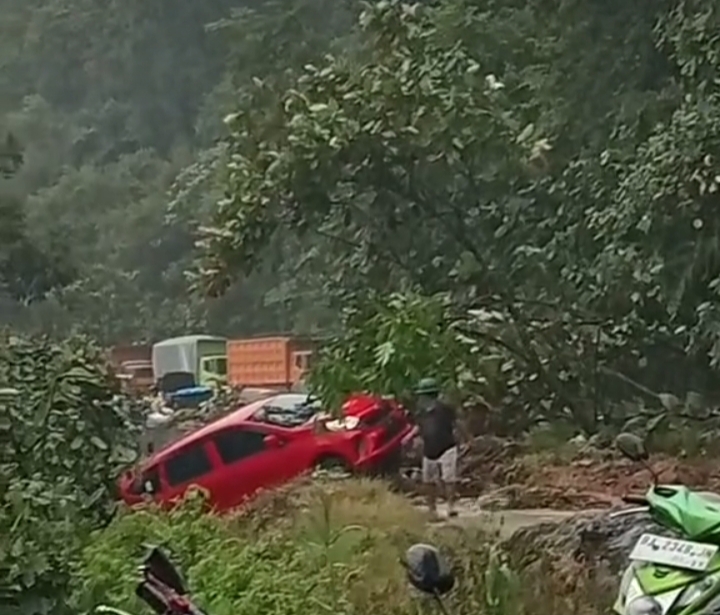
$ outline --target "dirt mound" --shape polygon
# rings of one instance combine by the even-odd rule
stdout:
[[[478,503],[481,508],[492,510],[507,508],[551,508],[569,510],[610,507],[622,504],[622,495],[644,493],[652,478],[647,469],[623,458],[610,447],[601,448],[588,445],[580,447],[570,456],[553,453],[529,453],[523,445],[517,442],[492,436],[481,436],[476,438],[460,459],[458,493],[462,497],[479,498]],[[704,490],[720,492],[720,463],[713,459],[684,460],[656,454],[650,461],[661,482],[671,484],[679,483]],[[405,469],[404,490],[414,493],[419,492],[420,470],[420,450],[413,450],[408,459],[409,467]]]
[[[627,460],[620,460],[598,463],[591,459],[581,459],[572,462],[568,465],[544,465],[533,468],[527,478],[534,483],[553,485],[561,489],[576,489],[581,486],[584,490],[602,492],[618,496],[631,492],[641,492],[647,489],[650,473],[645,469]],[[689,486],[706,488],[720,485],[720,475],[717,471],[715,462],[710,463],[701,461],[685,462],[675,459],[656,457],[651,462],[652,467],[659,477],[660,482],[672,484],[681,483]]]
[[[644,493],[651,479],[649,471],[624,459],[601,461],[589,458],[580,458],[567,464],[553,463],[539,463],[526,459],[515,461],[521,467],[510,472],[523,479],[518,483],[527,490],[527,503],[523,502],[522,494],[514,503],[517,507],[536,507],[538,503],[538,493],[543,493],[548,500],[547,505],[557,508],[578,509],[619,504],[623,495]],[[720,491],[720,470],[716,461],[707,459],[687,461],[657,456],[651,460],[651,464],[662,483],[679,484],[710,491]]]

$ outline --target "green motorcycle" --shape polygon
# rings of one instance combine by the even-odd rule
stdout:
[[[616,441],[619,450],[630,459],[644,464],[653,476],[653,483],[644,497],[624,497],[628,503],[643,504],[640,508],[627,509],[613,514],[617,516],[647,511],[654,520],[677,537],[644,533],[637,541],[630,555],[631,562],[623,574],[618,595],[613,610],[620,615],[720,615],[720,495],[693,491],[682,485],[659,485],[657,476],[648,463],[648,453],[642,440],[630,434],[621,434]]]

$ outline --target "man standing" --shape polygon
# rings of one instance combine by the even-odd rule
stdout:
[[[423,447],[422,478],[426,492],[427,504],[431,515],[437,516],[437,497],[443,486],[448,506],[448,516],[453,517],[458,515],[454,508],[456,492],[458,453],[457,420],[455,409],[439,399],[440,390],[436,381],[431,378],[424,378],[418,384],[415,390],[417,401],[417,414],[416,421]]]

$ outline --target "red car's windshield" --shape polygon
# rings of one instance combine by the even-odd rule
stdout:
[[[300,394],[287,394],[271,398],[253,415],[252,420],[279,425],[285,427],[298,427],[305,424],[322,409],[320,401],[311,396]]]

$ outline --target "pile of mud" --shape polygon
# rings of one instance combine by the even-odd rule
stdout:
[[[645,493],[652,478],[648,470],[625,459],[612,459],[601,461],[591,458],[582,458],[565,463],[534,463],[532,459],[515,460],[515,468],[509,473],[520,478],[509,485],[499,485],[498,489],[507,492],[512,486],[512,492],[519,494],[512,501],[513,507],[524,508],[549,507],[558,509],[579,510],[589,508],[608,507],[621,504],[623,495]],[[716,460],[702,459],[684,461],[659,455],[652,458],[650,462],[661,483],[674,484],[683,484],[693,488],[711,491],[720,491],[720,468]]]
[[[586,491],[602,493],[618,497],[631,492],[645,492],[651,478],[649,471],[641,466],[624,459],[614,459],[609,461],[599,462],[593,459],[584,458],[572,461],[568,464],[545,464],[534,467],[526,467],[525,482],[533,484],[552,485],[561,490],[582,489]],[[650,462],[653,469],[658,475],[661,483],[674,484],[678,483],[709,490],[720,488],[720,473],[717,461],[704,459],[685,461],[658,455],[653,457]]]
[[[478,498],[479,507],[488,510],[542,508],[569,510],[607,508],[622,504],[622,495],[644,493],[650,482],[651,476],[647,469],[621,457],[610,449],[582,448],[570,459],[560,459],[554,454],[530,454],[520,443],[491,436],[480,436],[460,460],[458,492],[461,497]],[[655,454],[650,462],[662,483],[683,484],[698,489],[720,492],[720,463],[714,459],[683,460]],[[415,494],[419,489],[419,458],[415,450],[410,458],[411,468],[405,471],[405,490]]]

